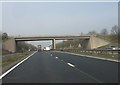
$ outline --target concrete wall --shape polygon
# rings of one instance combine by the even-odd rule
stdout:
[[[14,38],[11,38],[2,43],[4,51],[5,50],[7,50],[14,53],[15,51],[16,53],[16,42]]]
[[[91,35],[89,41],[88,39],[87,49],[93,49],[103,46],[108,45],[110,42],[104,40],[100,38],[98,38],[92,35],[92,37]]]

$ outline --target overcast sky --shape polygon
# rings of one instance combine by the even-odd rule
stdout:
[[[2,13],[2,20],[1,18],[0,20],[0,24],[2,21],[2,30],[3,32],[7,32],[9,35],[16,36],[20,35],[23,36],[38,36],[43,35],[41,36],[54,35],[80,35],[81,32],[86,33],[87,33],[90,31],[95,30],[100,33],[101,29],[106,28],[110,31],[113,25],[118,25],[118,3],[116,2],[76,2],[72,3],[66,2],[67,3],[59,2],[35,2],[18,2],[20,3],[12,2],[9,3],[5,2],[6,3],[2,3],[2,12],[1,14],[0,12],[0,17]],[[0,5],[1,7],[1,3]]]

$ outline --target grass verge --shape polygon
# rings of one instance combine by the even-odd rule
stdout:
[[[92,56],[103,58],[111,59],[116,60],[118,60],[118,55],[116,53],[115,55],[109,54],[102,54],[90,53],[84,53],[80,52],[79,54]]]
[[[83,52],[72,50],[63,50],[67,52],[80,54],[85,55],[97,57],[110,59],[117,60],[119,60],[120,62],[120,55],[116,54],[102,54],[98,53],[100,54],[96,53]]]
[[[4,56],[5,58],[4,57],[1,63],[0,61],[0,66],[2,66],[2,71],[3,73],[14,65],[22,60],[27,57],[34,52],[23,52],[25,53],[21,53],[11,54],[13,55],[10,54],[6,56]]]

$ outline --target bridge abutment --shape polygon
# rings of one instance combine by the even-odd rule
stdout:
[[[94,37],[96,36],[91,35],[89,39],[90,40],[86,40],[89,41],[87,43],[87,47],[85,48],[89,49],[93,49],[103,46],[108,45],[110,42],[104,40],[100,38]]]
[[[14,38],[11,38],[7,40],[3,43],[3,47],[5,51],[6,50],[13,53],[16,52],[16,42]]]

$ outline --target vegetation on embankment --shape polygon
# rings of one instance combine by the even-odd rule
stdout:
[[[2,62],[0,62],[0,66],[2,66],[3,72],[4,72],[11,67],[25,58],[29,56],[29,55],[33,53],[33,51],[27,51],[23,53],[17,53],[4,55],[2,57]]]
[[[99,31],[99,33],[94,30],[87,33],[88,34],[81,33],[81,35],[79,36],[86,35],[93,35],[97,37],[105,40],[110,42],[110,44],[102,47],[100,47],[104,49],[105,48],[110,46],[108,45],[114,45],[120,48],[120,37],[119,39],[120,35],[120,27],[119,29],[117,25],[116,25],[114,26],[113,26],[111,30],[108,30],[112,32],[110,33],[109,34],[107,29],[102,29],[100,33]],[[75,49],[76,48],[81,49],[85,49],[84,46],[84,42],[81,42],[85,40],[78,40],[80,39],[76,40],[72,40],[64,41],[60,43],[59,43],[56,45],[57,49]]]
[[[120,47],[120,39],[117,37],[119,37],[118,33],[117,35],[107,34],[109,35],[102,35],[98,34],[100,35],[95,36],[100,38],[108,41],[112,43],[109,44],[113,44],[119,47]]]
[[[120,60],[118,56],[118,54],[103,54],[91,53],[86,53],[80,52],[79,54],[92,56],[96,57],[105,58],[109,59]]]
[[[4,72],[11,67],[25,58],[31,54],[36,50],[36,47],[31,44],[28,43],[23,41],[24,42],[18,42],[17,45],[17,49],[16,53],[9,52],[9,51],[4,48],[4,47],[3,45],[2,52],[2,60],[0,62],[0,69],[2,66],[2,71]],[[4,42],[5,44],[5,40],[6,41],[10,38],[14,38],[10,36],[6,33],[2,33],[2,46]]]
[[[68,52],[73,53],[84,55],[97,57],[111,59],[116,60],[120,60],[120,58],[119,54],[112,54],[106,53],[108,54],[104,53],[95,53],[91,52],[93,53],[87,52],[81,52],[81,50],[79,49],[65,49],[64,52]]]
[[[6,50],[2,49],[2,55],[5,55],[10,54],[12,53]]]
[[[62,43],[58,43],[57,46],[57,50],[64,50],[64,52],[67,52],[80,54],[85,55],[98,57],[112,59],[116,60],[120,60],[120,58],[119,54],[106,54],[98,53],[100,54],[96,53],[82,52],[81,51],[81,50],[85,50],[85,49],[82,45],[83,44],[85,43],[82,43],[82,40],[69,40],[67,41],[63,41]],[[93,35],[94,35],[99,38],[103,39],[110,42],[110,44],[108,45],[97,48],[98,49],[105,49],[109,47],[110,45],[114,45],[120,48],[120,37],[119,39],[120,33],[120,29],[118,32],[118,27],[117,26],[113,26],[111,30],[111,33],[109,34],[107,33],[107,29],[103,29],[101,33],[98,33],[94,31],[87,33]],[[81,48],[80,45],[80,43],[81,44]]]

